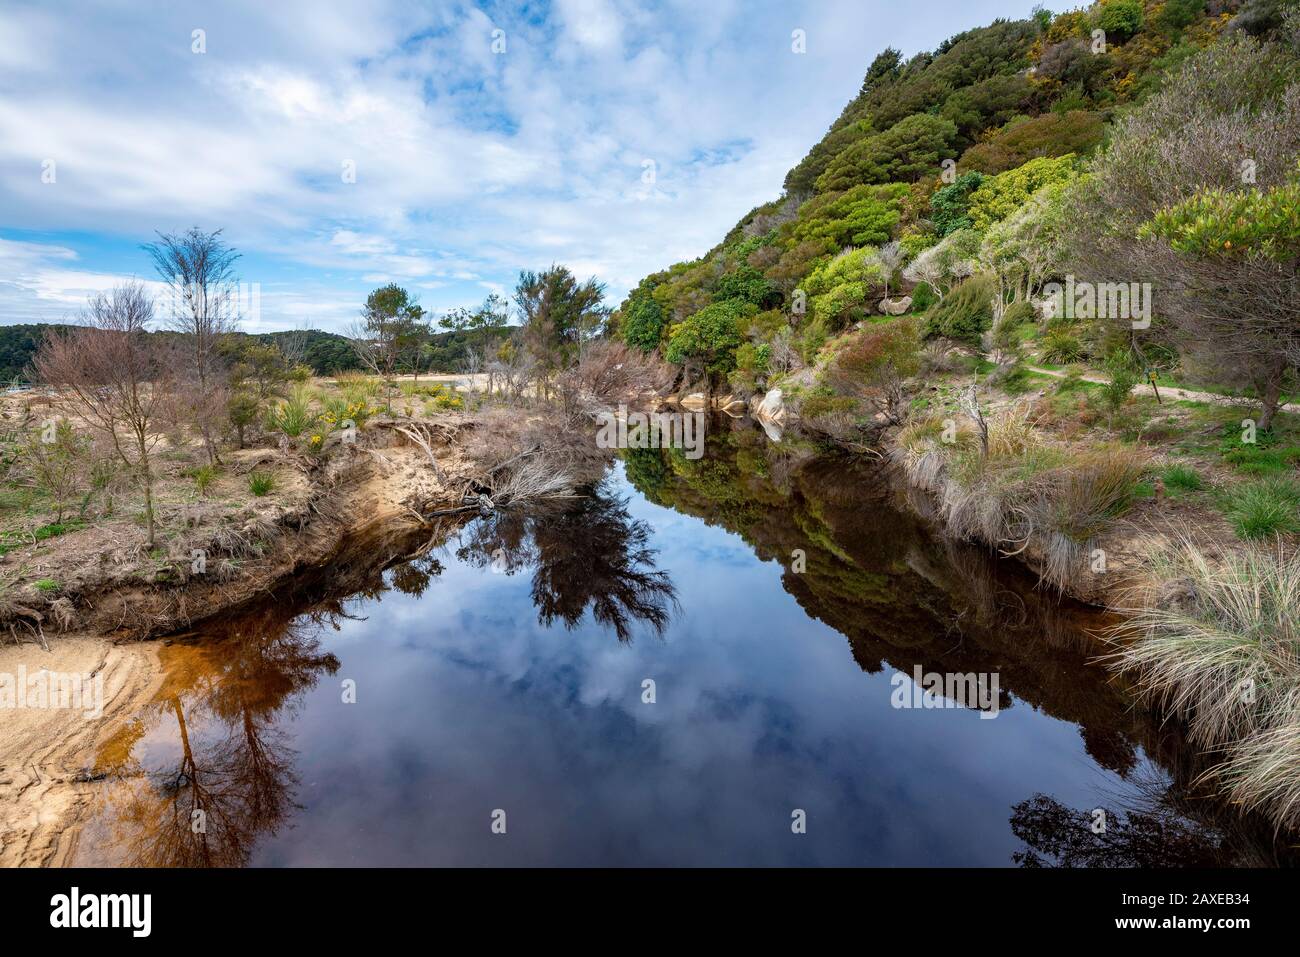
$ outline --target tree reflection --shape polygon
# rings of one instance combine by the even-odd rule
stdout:
[[[559,621],[570,629],[577,627],[589,608],[594,620],[613,631],[621,642],[631,641],[635,624],[641,622],[661,635],[677,606],[676,591],[667,572],[655,569],[655,551],[649,544],[651,529],[646,522],[633,519],[627,509],[627,499],[613,494],[607,482],[600,483],[574,502],[561,507],[529,512],[506,512],[481,520],[468,529],[456,554],[460,560],[510,574],[532,567],[532,597],[541,623],[548,627]]]
[[[324,673],[335,674],[340,662],[331,654],[321,652],[314,627],[328,612],[286,622],[284,611],[274,608],[238,623],[229,638],[200,645],[171,648],[165,652],[166,676],[152,715],[161,724],[174,723],[178,754],[166,763],[131,778],[109,798],[118,807],[110,822],[113,847],[133,866],[194,867],[246,866],[259,837],[276,832],[296,806],[294,796],[299,782],[293,768],[295,753],[288,744],[283,718],[304,690],[315,684]]]

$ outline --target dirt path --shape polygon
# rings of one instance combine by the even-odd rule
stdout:
[[[1197,402],[1230,406],[1254,404],[1255,400],[1239,397],[1224,396],[1219,394],[1164,386],[1159,386],[1159,395],[1161,399],[1169,398]],[[1068,373],[1051,370],[1027,364],[1026,368],[1031,372],[1063,379],[1068,377]],[[1134,393],[1142,395],[1156,395],[1156,388],[1148,383],[1140,383],[1134,387]],[[1085,374],[1080,377],[1085,381],[1098,384],[1105,384],[1110,380],[1094,374]],[[1285,403],[1279,405],[1278,410],[1295,413],[1300,411],[1300,403]]]

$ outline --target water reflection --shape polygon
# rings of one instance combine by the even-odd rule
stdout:
[[[589,489],[573,503],[527,512],[502,512],[474,524],[456,554],[460,560],[510,575],[529,567],[533,569],[531,594],[541,625],[548,627],[557,622],[571,630],[577,627],[589,610],[595,621],[613,632],[621,643],[631,640],[635,623],[642,623],[661,636],[676,605],[676,591],[667,572],[655,569],[655,550],[649,546],[651,530],[647,522],[635,520],[628,514],[627,499],[616,494],[608,479]]]
[[[337,657],[321,650],[315,629],[329,617],[322,612],[291,619],[274,607],[240,621],[230,635],[216,642],[165,651],[166,678],[154,706],[104,749],[103,772],[115,753],[123,759],[113,770],[120,784],[110,790],[109,839],[126,864],[174,867],[225,867],[246,865],[259,838],[276,832],[297,809],[295,793],[299,783],[285,713],[305,690],[340,667]],[[133,739],[151,724],[156,732],[172,731],[167,756],[151,755],[147,764],[131,756]]]
[[[1123,687],[1090,662],[1095,613],[1058,600],[981,552],[933,534],[874,465],[829,459],[788,431],[778,448],[753,428],[711,431],[705,458],[693,461],[670,453],[629,453],[621,471],[557,510],[484,519],[430,541],[422,532],[360,543],[265,606],[165,652],[168,679],[156,703],[102,750],[100,768],[113,782],[80,841],[80,862],[218,866],[295,863],[458,864],[989,864],[1032,866],[1176,866],[1277,862],[1288,854],[1255,825],[1226,814],[1188,785],[1200,770],[1173,728],[1134,708]],[[925,671],[999,673],[1002,714],[986,723],[968,712],[903,712],[889,707],[889,678],[920,665]],[[496,840],[486,828],[487,812],[510,807],[511,840]],[[801,839],[789,832],[790,808],[807,808],[811,827]],[[657,679],[661,700],[651,708],[641,699],[644,678]],[[360,704],[340,703],[343,680],[356,681]],[[1107,829],[1093,829],[1097,807],[1106,810]],[[663,641],[631,641],[640,630]]]

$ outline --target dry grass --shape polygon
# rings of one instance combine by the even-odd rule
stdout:
[[[1126,601],[1128,620],[1108,637],[1120,646],[1109,658],[1111,666],[1134,672],[1144,694],[1186,720],[1193,742],[1221,751],[1224,759],[1209,773],[1230,800],[1268,815],[1281,827],[1300,827],[1300,560],[1281,546],[1248,548],[1214,562],[1185,534],[1150,560],[1151,583]]]
[[[946,523],[959,536],[1019,552],[1032,544],[1043,554],[1039,572],[1044,579],[1062,588],[1085,568],[1090,544],[1128,505],[1137,482],[1149,465],[1147,453],[1123,445],[1105,445],[1077,451],[1046,442],[1029,402],[1020,402],[988,421],[988,451],[985,455],[973,427],[965,420],[932,416],[909,425],[898,433],[899,458],[912,483],[936,494]]]

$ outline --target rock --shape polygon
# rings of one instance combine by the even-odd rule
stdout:
[[[911,296],[906,296],[899,299],[881,299],[877,306],[879,313],[897,316],[904,315],[911,307],[913,301]]]
[[[786,409],[783,402],[783,393],[781,389],[775,388],[768,391],[762,399],[754,408],[754,415],[762,422],[784,423],[786,416]]]
[[[678,404],[683,408],[694,411],[702,411],[706,406],[706,402],[703,393],[696,392],[680,397]]]

